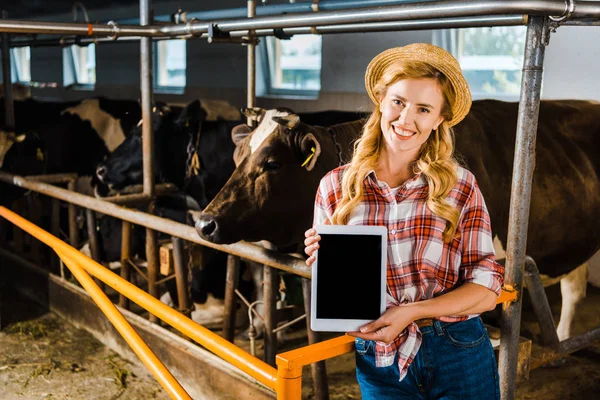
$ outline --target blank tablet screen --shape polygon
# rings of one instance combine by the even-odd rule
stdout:
[[[318,252],[316,318],[322,319],[349,319],[376,320],[380,315],[381,293],[381,261],[382,252],[381,245],[382,241],[381,236],[376,235],[352,234],[321,234],[320,247]]]

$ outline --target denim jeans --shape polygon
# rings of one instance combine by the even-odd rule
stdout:
[[[422,344],[404,379],[400,383],[397,356],[392,366],[379,368],[375,367],[375,342],[356,338],[356,370],[363,400],[412,399],[431,400],[435,399],[478,400],[488,400],[500,399],[499,380],[496,361],[487,332],[480,318],[476,317],[466,321],[454,323],[441,322],[436,320],[432,326],[420,328],[422,335]]]

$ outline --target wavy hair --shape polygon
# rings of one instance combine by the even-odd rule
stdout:
[[[443,235],[445,242],[450,242],[455,235],[460,211],[445,199],[458,180],[457,173],[458,162],[454,159],[454,132],[447,122],[452,120],[452,105],[455,99],[455,93],[449,81],[441,72],[429,65],[421,62],[404,62],[400,64],[396,63],[384,73],[374,89],[378,98],[382,99],[391,85],[402,79],[419,79],[428,78],[435,79],[440,86],[444,99],[441,114],[444,120],[423,145],[412,167],[415,174],[421,174],[429,185],[427,201],[428,208],[436,215],[446,220],[446,225]],[[345,224],[354,208],[361,202],[364,195],[364,181],[369,172],[376,169],[382,146],[383,137],[380,125],[382,115],[378,105],[376,105],[355,145],[353,158],[342,179],[342,197],[332,217],[332,224]]]

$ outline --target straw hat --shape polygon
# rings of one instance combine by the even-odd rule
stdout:
[[[430,44],[422,43],[417,43],[400,47],[392,48],[385,51],[376,56],[368,65],[365,76],[365,84],[367,92],[374,103],[379,105],[379,101],[374,92],[374,87],[388,67],[398,61],[404,60],[409,61],[419,61],[430,65],[445,75],[449,80],[455,92],[456,96],[455,103],[452,108],[453,114],[453,118],[449,123],[450,126],[454,126],[464,119],[470,109],[472,100],[470,91],[467,83],[462,73],[461,68],[458,62],[450,53],[439,47]]]

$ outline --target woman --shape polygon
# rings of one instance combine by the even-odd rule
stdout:
[[[356,368],[363,399],[499,399],[498,373],[492,347],[478,314],[494,308],[503,282],[504,268],[495,262],[489,217],[482,195],[472,174],[453,158],[454,144],[452,128],[468,114],[471,103],[470,91],[457,61],[445,50],[429,44],[413,44],[387,50],[375,57],[368,66],[365,78],[367,92],[376,106],[356,144],[352,163],[333,170],[322,179],[316,198],[314,224],[386,225],[388,229],[387,310],[380,318],[349,334],[356,336]],[[312,265],[320,238],[313,228],[306,232],[307,265]]]

